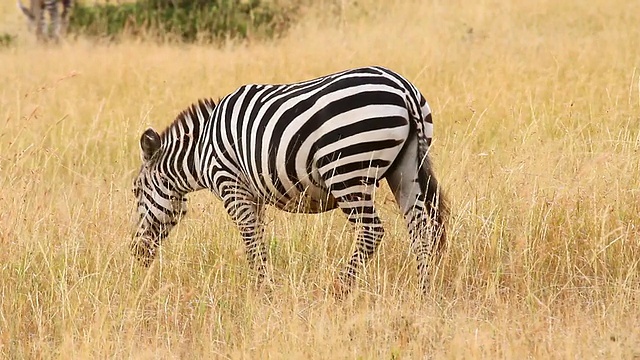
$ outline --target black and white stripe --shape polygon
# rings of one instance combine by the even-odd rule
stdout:
[[[21,0],[17,0],[18,7],[28,19],[30,28],[35,28],[36,37],[40,41],[52,40],[57,41],[66,31],[67,26],[72,5],[72,0],[30,0],[30,7],[28,8],[23,4]],[[45,13],[50,17],[48,26],[45,21]],[[61,14],[59,12],[61,7]]]
[[[422,286],[426,289],[430,257],[444,241],[444,224],[447,210],[428,157],[433,128],[430,108],[418,89],[400,75],[382,67],[366,67],[346,71],[299,83],[279,85],[246,85],[226,96],[216,106],[212,100],[201,100],[182,112],[161,135],[149,128],[141,136],[143,164],[134,185],[138,201],[139,223],[134,253],[147,263],[153,259],[158,245],[185,212],[185,194],[207,187],[220,197],[226,210],[238,226],[245,243],[249,260],[261,279],[267,275],[267,252],[262,236],[264,206],[271,205],[290,212],[315,213],[340,208],[348,217],[349,221],[360,227],[355,251],[341,276],[342,290],[348,291],[359,270],[374,253],[382,238],[384,230],[374,206],[375,189],[381,179],[386,178],[405,217],[410,234],[412,248],[417,257]]]

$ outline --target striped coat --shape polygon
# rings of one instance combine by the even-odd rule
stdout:
[[[341,293],[348,292],[360,269],[375,252],[384,234],[384,229],[375,209],[374,198],[375,188],[382,179],[386,179],[406,220],[411,238],[409,242],[417,258],[422,287],[426,290],[430,257],[444,241],[444,227],[447,210],[428,155],[433,132],[431,110],[419,90],[399,74],[382,67],[366,67],[346,71],[299,83],[276,85],[258,84],[242,86],[216,104],[210,100],[201,100],[182,112],[161,135],[151,128],[144,132],[140,140],[143,162],[140,172],[134,184],[139,220],[133,249],[136,256],[148,263],[154,256],[158,245],[185,212],[186,193],[208,188],[220,197],[227,212],[237,225],[245,243],[249,262],[257,271],[259,280],[268,276],[266,247],[263,237],[263,211],[265,206],[274,206],[285,211],[311,213],[340,209],[359,230],[354,251],[338,282]]]

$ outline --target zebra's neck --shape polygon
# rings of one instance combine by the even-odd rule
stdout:
[[[206,100],[200,100],[181,113],[169,127],[162,133],[162,139],[164,158],[161,164],[163,172],[175,183],[175,190],[184,194],[202,189],[208,186],[201,165],[203,145],[202,131],[213,110],[213,103]]]

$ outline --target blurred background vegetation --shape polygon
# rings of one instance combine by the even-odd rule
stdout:
[[[82,35],[112,40],[116,40],[123,35],[187,42],[202,41],[215,41],[230,38],[256,38],[265,39],[280,35],[287,29],[298,10],[299,2],[294,4],[274,1],[251,0],[247,1],[235,0],[141,0],[136,2],[112,3],[93,3],[77,1],[70,18],[68,36]]]

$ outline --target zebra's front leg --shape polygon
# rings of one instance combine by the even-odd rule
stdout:
[[[348,295],[352,288],[359,273],[375,253],[381,242],[384,234],[384,228],[375,210],[371,187],[366,191],[345,195],[340,198],[338,204],[342,211],[347,215],[350,222],[360,228],[358,232],[355,249],[347,265],[342,271],[334,289],[336,296],[341,297]]]
[[[242,196],[237,193],[235,193],[224,200],[225,208],[238,227],[244,243],[247,259],[250,265],[251,269],[255,271],[257,276],[256,281],[257,285],[264,283],[269,277],[267,265],[267,251],[263,236],[264,232],[263,215],[263,205],[253,200],[253,198],[248,196]]]

